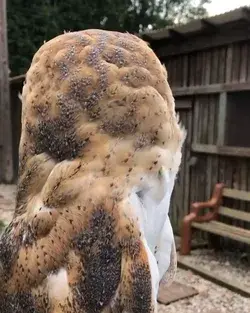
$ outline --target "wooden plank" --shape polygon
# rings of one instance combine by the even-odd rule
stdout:
[[[237,227],[239,226],[225,224],[224,222],[213,221],[208,224],[212,224],[212,228],[217,229],[223,231],[227,233],[227,235],[226,237],[234,239],[235,236],[235,239],[242,242],[246,242],[248,245],[250,241],[250,230],[247,230],[241,227]],[[239,239],[236,239],[236,236],[239,236]]]
[[[211,70],[212,66],[211,63],[212,65],[212,51],[209,50],[205,52],[205,74],[203,87],[204,85],[206,86],[210,85]]]
[[[191,54],[189,57],[189,85],[194,87],[195,89],[195,77],[196,61],[196,54]]]
[[[221,206],[219,209],[219,214],[235,219],[237,219],[242,221],[249,222],[250,224],[250,213],[233,209],[227,207]]]
[[[175,97],[186,96],[196,95],[207,94],[214,94],[224,92],[246,91],[250,91],[250,82],[246,82],[242,83],[232,83],[216,84],[201,86],[193,86],[187,87],[173,88],[172,90],[173,94]]]
[[[167,70],[168,78],[169,83],[172,89],[173,89],[172,86],[172,65],[171,58],[170,58],[165,61],[165,65]]]
[[[239,281],[236,282],[232,280],[226,279],[224,277],[217,275],[219,274],[214,274],[210,271],[196,264],[195,265],[190,262],[185,256],[182,256],[178,255],[177,261],[178,267],[190,270],[199,275],[217,284],[227,288],[243,296],[250,298],[250,289],[248,288]]]
[[[194,104],[194,119],[193,132],[193,136],[192,134],[193,141],[194,143],[198,143],[198,130],[199,114],[199,102],[197,98],[196,97]]]
[[[0,181],[3,181],[9,184],[13,179],[14,174],[13,169],[12,141],[11,113],[11,109],[9,87],[9,78],[8,55],[7,30],[7,17],[6,0],[0,2],[0,65],[1,69],[0,72],[0,136],[2,136],[1,143],[3,146],[3,153],[1,159],[0,177]]]
[[[200,85],[202,85],[206,84],[205,80],[206,68],[206,60],[205,51],[200,51],[201,65],[201,70]]]
[[[250,192],[246,191],[239,190],[235,189],[228,188],[224,188],[223,191],[223,196],[239,200],[246,201],[250,201]]]
[[[237,43],[236,42],[233,46],[233,54],[232,71],[232,82],[239,82],[240,72],[240,45]]]
[[[247,81],[250,81],[250,43],[248,40],[247,45],[247,50],[248,48],[247,57]]]
[[[214,115],[215,117],[218,116],[219,112],[217,111],[219,111],[218,107],[219,99],[219,95],[215,94],[211,95],[210,95],[213,100],[214,111]],[[215,118],[216,123],[213,124],[214,132],[213,144],[216,144],[217,142],[218,131],[218,127],[217,122],[218,124],[218,119]]]
[[[230,238],[230,239],[234,240],[248,244],[250,244],[250,231],[233,226],[225,224],[220,222],[216,222],[212,221],[213,222],[203,223],[192,223],[192,227],[204,231],[224,237]]]
[[[202,137],[200,142],[206,144],[208,144],[209,136],[209,134],[211,130],[211,125],[213,124],[209,124],[209,115],[210,107],[209,96],[205,96],[202,105],[203,116],[202,123],[201,131]],[[202,181],[200,183],[200,189],[202,185],[204,189],[204,197],[209,199],[211,195],[210,189],[211,187],[210,173],[211,169],[211,163],[209,160],[209,156],[205,156],[204,161],[205,165],[204,169],[201,174]]]
[[[196,144],[192,144],[191,150],[194,152],[199,153],[212,154],[219,155],[232,156],[239,157],[250,158],[250,148],[246,148],[229,146],[205,145],[207,144],[198,144],[194,143]]]
[[[202,103],[204,98],[200,97],[197,97],[197,101],[196,103],[197,109],[199,113],[198,114],[198,121],[197,137],[197,141],[198,143],[202,143],[203,127],[203,120],[204,112]]]
[[[235,22],[249,22],[249,9],[246,7],[240,7],[240,8],[218,15],[201,19],[197,19],[193,20],[186,24],[179,24],[173,27],[162,28],[158,30],[148,31],[143,32],[136,35],[146,40],[156,40],[172,38],[177,39],[181,39],[185,38],[189,34],[195,34],[199,33],[214,35],[215,31],[217,33],[226,27],[226,29],[230,28],[230,25],[235,24]]]
[[[171,72],[171,81],[172,81],[171,85],[174,87],[176,87],[177,86],[176,81],[177,66],[176,65],[176,56],[170,59],[172,60],[170,61],[172,66],[171,67],[172,71]]]
[[[218,56],[219,58],[218,52],[218,48],[214,48],[212,52],[212,58],[211,67],[212,65],[211,71],[210,84],[214,84],[218,83],[217,75],[218,71],[219,64],[218,63],[219,59]]]
[[[240,82],[246,82],[247,80],[247,68],[248,54],[247,56],[248,50],[247,43],[244,42],[242,45],[241,49],[240,66]]]
[[[196,97],[194,100],[193,113],[194,117],[193,118],[193,124],[192,131],[191,142],[198,143],[200,139],[199,136],[200,108],[200,103],[199,98]],[[197,188],[199,183],[198,181],[197,170],[197,166],[188,167],[190,168],[190,186],[189,190],[190,190],[189,198],[190,202],[198,201],[197,196]],[[191,143],[190,146],[191,148]]]
[[[215,95],[210,95],[210,118],[209,122],[211,126],[210,128],[211,128],[210,132],[211,138],[209,138],[209,144],[216,144],[217,138],[217,130],[218,132],[217,122],[218,122],[214,117],[218,115],[218,104],[217,106],[218,101],[218,97]],[[210,188],[208,188],[208,194],[209,192],[211,193],[207,195],[209,199],[212,193],[212,190],[217,182],[219,181],[219,157],[216,155],[208,155],[209,160],[208,162],[208,166],[210,169]]]
[[[221,28],[219,32],[211,35],[202,34],[191,38],[185,38],[180,41],[167,40],[165,39],[157,41],[151,41],[151,46],[160,58],[167,57],[174,55],[186,54],[191,52],[208,49],[208,48],[219,47],[242,41],[246,41],[250,39],[250,25],[246,24],[236,28],[225,27]]]
[[[184,162],[185,162],[185,176],[184,187],[185,185],[184,194],[184,198],[183,203],[184,201],[184,208],[183,206],[184,211],[184,215],[186,215],[189,213],[190,201],[190,167],[188,162],[190,159],[191,155],[190,146],[191,148],[192,136],[192,112],[190,109],[187,113],[187,124],[186,126],[187,130],[187,134],[185,146],[186,154]]]
[[[225,83],[226,71],[226,47],[222,47],[221,49],[220,47],[220,53],[218,69],[219,69],[218,74],[218,83]]]
[[[175,104],[175,109],[178,110],[187,109],[191,109],[192,107],[192,100],[189,96],[189,98],[180,98],[176,99]]]
[[[23,74],[21,75],[20,75],[12,77],[9,78],[9,83],[11,84],[20,83],[18,82],[23,82],[25,80],[25,76],[27,75]]]
[[[209,121],[209,96],[207,96],[204,98],[203,109],[203,125],[202,129],[203,135],[201,143],[203,143],[208,144],[208,140],[209,126],[210,128]]]
[[[202,85],[202,73],[204,65],[203,63],[202,52],[199,51],[197,54],[197,62],[196,64],[195,85],[198,86]]]
[[[188,71],[188,67],[189,57],[188,55],[184,55],[183,57],[182,55],[183,65],[183,75],[182,80],[183,78],[182,86],[184,87],[188,86],[188,75],[189,75]]]
[[[178,301],[182,299],[189,298],[193,296],[198,294],[198,291],[194,288],[190,286],[174,281],[173,282],[170,287],[166,284],[162,283],[160,283],[158,294],[157,301],[162,304],[167,305],[174,302]]]
[[[249,162],[250,161],[246,159],[240,160],[242,159],[237,159],[238,161],[238,168],[240,175],[240,185],[239,189],[243,191],[247,191],[248,190],[247,185],[247,177],[248,173],[247,168],[247,162]],[[250,224],[250,213],[246,212],[248,211],[247,209],[250,203],[249,202],[241,201],[240,200],[239,210],[240,208],[240,213],[244,213],[243,214],[242,216],[246,214],[249,214],[249,221],[244,221],[240,223],[240,226],[247,229],[247,227],[246,223],[249,222]]]
[[[208,123],[207,121],[208,126],[207,130],[208,134],[207,139],[207,144],[213,144],[214,130],[213,124],[216,123],[214,117],[213,110],[214,106],[212,101],[211,100],[212,97],[210,95],[208,98],[208,114],[207,112],[208,118]],[[212,177],[213,177],[215,173],[213,173],[212,168],[212,156],[210,155],[207,156],[206,176],[207,181],[206,186],[206,199],[208,199],[210,198],[212,189],[214,184],[212,184]]]
[[[226,92],[222,92],[219,97],[219,110],[217,118],[217,125],[218,129],[217,138],[217,145],[224,145],[225,141],[226,124],[227,112],[227,94]]]

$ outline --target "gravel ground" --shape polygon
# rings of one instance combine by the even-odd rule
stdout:
[[[181,283],[188,284],[198,290],[199,294],[190,298],[181,300],[170,304],[166,306],[159,304],[158,309],[159,313],[250,313],[250,298],[246,298],[239,295],[202,278],[192,273],[192,272],[181,269],[178,269],[176,277],[176,281]]]
[[[233,252],[227,251],[216,251],[209,249],[201,249],[197,250],[193,250],[191,254],[184,258],[192,264],[201,266],[205,269],[216,274],[220,277],[231,280],[233,277],[235,282],[239,281],[242,284],[247,288],[250,289],[250,255],[245,253],[234,251]],[[250,307],[249,310],[250,313]]]
[[[183,269],[178,269],[176,277],[176,281],[181,283],[188,284],[198,290],[199,294],[188,299],[181,300],[166,306],[159,304],[158,309],[159,313],[250,313],[250,299],[241,296],[202,278],[201,277]],[[186,257],[194,264],[198,264],[214,272],[221,276],[239,281],[247,286],[250,286],[250,265],[246,255],[242,255],[228,252],[216,253],[211,250],[194,250],[191,255]],[[7,223],[11,220],[15,204],[14,204],[16,188],[15,185],[6,185],[0,184],[0,221],[3,221]]]

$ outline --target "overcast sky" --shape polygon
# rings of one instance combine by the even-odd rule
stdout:
[[[211,4],[207,5],[207,8],[210,16],[212,15],[216,15],[222,13],[232,10],[233,10],[239,7],[247,5],[250,6],[250,0],[212,0]]]

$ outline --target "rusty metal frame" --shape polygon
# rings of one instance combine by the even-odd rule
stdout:
[[[201,223],[208,222],[212,220],[216,220],[218,216],[218,210],[221,204],[223,193],[224,184],[220,183],[215,185],[213,193],[211,199],[205,202],[196,202],[191,204],[191,210],[189,214],[184,217],[181,230],[181,239],[180,254],[185,255],[189,254],[191,249],[192,223],[195,222]],[[199,215],[200,210],[207,208],[211,209],[204,215]]]

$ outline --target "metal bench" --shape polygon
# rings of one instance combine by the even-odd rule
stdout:
[[[223,206],[223,197],[250,202],[250,192],[233,189],[225,188],[223,184],[216,184],[212,196],[210,200],[205,202],[196,202],[191,204],[191,212],[184,218],[181,231],[181,241],[180,254],[185,255],[190,253],[191,247],[192,228],[194,228],[217,235],[229,238],[233,240],[239,241],[250,245],[250,231],[242,228],[226,224],[218,220],[218,216],[221,215],[228,217],[232,219],[239,220],[250,223],[250,213],[230,208]],[[200,215],[201,211],[209,207],[209,211],[203,215]]]

